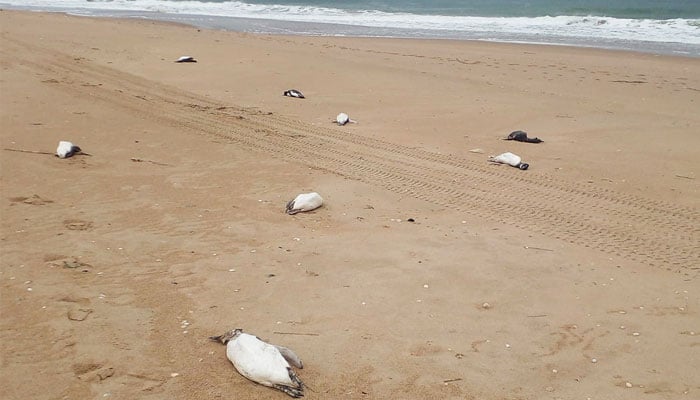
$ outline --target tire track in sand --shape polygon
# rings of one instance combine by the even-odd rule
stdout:
[[[603,188],[592,188],[554,176],[530,171],[525,173],[506,167],[497,167],[452,155],[443,155],[358,135],[335,128],[314,126],[288,117],[221,103],[153,81],[50,50],[12,41],[12,45],[47,54],[42,61],[16,60],[21,66],[54,79],[67,91],[125,109],[134,114],[214,139],[234,143],[245,148],[340,175],[474,216],[512,225],[541,234],[655,266],[677,269],[700,265],[700,215],[698,210]]]

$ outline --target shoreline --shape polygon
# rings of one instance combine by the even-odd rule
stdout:
[[[360,400],[390,398],[452,399],[571,398],[646,400],[692,397],[700,393],[698,346],[700,231],[699,115],[700,63],[698,59],[589,49],[435,40],[277,36],[202,29],[160,21],[94,18],[0,10],[0,141],[13,151],[0,150],[0,295],[0,397],[7,400],[74,398],[192,399],[196,398],[279,399],[286,395],[247,381],[227,361],[224,347],[207,339],[236,327],[294,351],[305,363],[298,375],[310,388],[307,398]],[[289,216],[284,205],[299,193],[320,192],[325,202],[321,209]],[[488,155],[511,151],[530,164],[529,170],[489,164]],[[60,159],[51,155],[59,140],[70,140],[91,155]],[[540,145],[502,140],[515,129],[544,140]],[[341,110],[359,122],[340,127],[330,122]],[[303,100],[283,96],[282,91],[295,88],[307,95]],[[174,63],[182,54],[196,57],[198,63]]]
[[[475,41],[479,42],[571,47],[618,51],[656,55],[700,58],[700,44],[657,42],[626,41],[618,39],[571,37],[543,37],[537,34],[512,34],[500,37],[491,32],[464,32],[445,30],[411,29],[386,27],[388,28],[332,23],[322,23],[243,17],[185,14],[175,14],[144,11],[73,9],[56,8],[50,11],[28,7],[9,6],[11,9],[35,12],[53,12],[85,17],[143,19],[185,24],[204,29],[220,29],[233,32],[278,35],[293,35],[315,37],[394,38],[398,39]]]

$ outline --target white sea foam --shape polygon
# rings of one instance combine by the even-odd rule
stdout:
[[[505,35],[515,38],[521,35],[531,40],[539,38],[582,38],[590,41],[598,39],[700,45],[700,19],[676,19],[662,20],[613,18],[598,16],[486,17],[422,15],[403,13],[390,13],[372,10],[358,11],[349,11],[338,9],[306,6],[270,5],[256,5],[238,1],[218,2],[151,0],[64,0],[60,2],[53,0],[0,0],[7,5],[47,10],[63,10],[86,15],[104,14],[104,10],[121,11],[142,11],[169,14],[180,14],[223,17],[250,18],[314,23],[337,24],[387,29],[407,29],[415,32],[432,31],[431,36],[439,36],[439,32],[462,32],[475,35],[499,37]]]

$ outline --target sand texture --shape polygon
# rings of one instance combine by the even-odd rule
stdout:
[[[570,48],[443,41],[267,36],[205,30],[147,21],[79,18],[65,15],[0,11],[0,215],[0,399],[286,399],[287,395],[249,382],[226,359],[224,347],[207,339],[237,327],[297,352],[306,367],[297,373],[308,385],[308,399],[700,399],[700,59]],[[286,201],[314,190],[326,199],[323,208],[291,216],[284,213]],[[518,154],[531,165],[528,171],[487,162],[488,156],[508,151]],[[60,140],[71,140],[89,154],[63,159],[51,156]],[[540,145],[501,140],[516,129],[545,140]],[[338,127],[331,122],[341,110],[359,123]],[[283,90],[300,89],[307,99],[283,97]],[[182,54],[195,56],[197,63],[174,63]]]

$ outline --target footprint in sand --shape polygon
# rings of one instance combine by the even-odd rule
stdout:
[[[83,231],[88,230],[92,228],[93,224],[91,221],[87,221],[76,219],[68,219],[63,221],[64,226],[69,230],[74,230]]]
[[[97,363],[77,363],[72,366],[73,372],[78,379],[90,381],[94,380],[97,381],[102,381],[108,378],[113,376],[115,371],[113,367],[106,367],[101,364]]]
[[[8,199],[14,203],[22,203],[32,205],[43,205],[53,203],[53,200],[45,199],[35,194],[30,197],[12,197]]]

